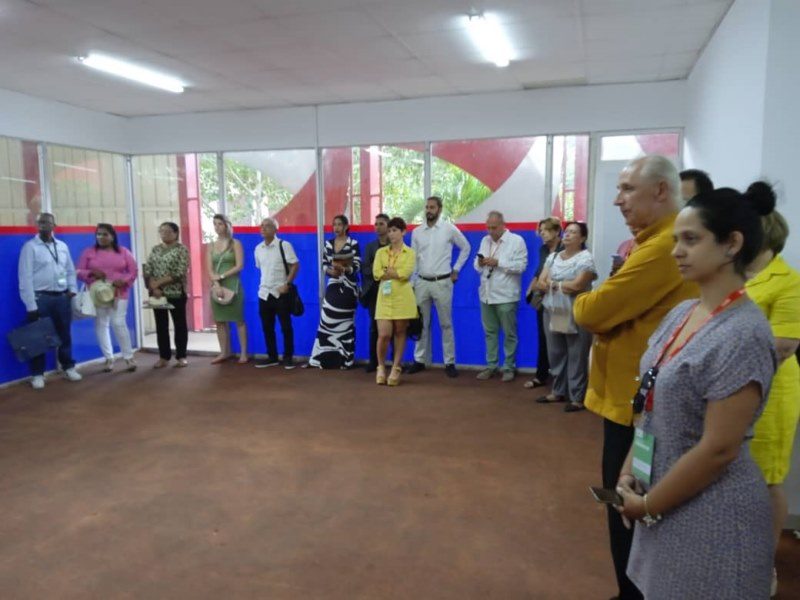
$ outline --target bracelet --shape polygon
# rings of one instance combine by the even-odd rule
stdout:
[[[644,494],[643,499],[645,514],[641,520],[645,526],[650,527],[658,523],[662,519],[662,515],[659,514],[654,516],[650,514],[647,502],[647,494]]]

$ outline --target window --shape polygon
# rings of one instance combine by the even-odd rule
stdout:
[[[9,226],[33,225],[37,213],[41,211],[41,198],[38,148],[35,142],[19,140],[11,138],[0,137],[0,225]]]
[[[443,214],[458,223],[484,223],[488,212],[495,209],[503,213],[507,222],[525,222],[536,221],[548,215],[549,208],[545,199],[546,155],[547,136],[535,137],[445,142],[432,143],[432,159],[431,188],[432,194],[443,198]]]
[[[63,146],[47,145],[47,172],[50,179],[50,188],[52,209],[59,225],[94,225],[100,222],[109,223],[113,225],[127,225],[129,221],[128,203],[126,192],[125,162],[122,155]]]

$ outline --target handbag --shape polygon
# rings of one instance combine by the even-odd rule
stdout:
[[[56,331],[51,317],[43,317],[11,331],[7,335],[7,339],[19,361],[25,362],[46,353],[50,349],[60,346],[61,340]]]
[[[573,313],[573,298],[563,292],[555,286],[547,295],[543,303],[550,313],[550,323],[549,327],[552,332],[566,334],[574,334],[578,333],[577,326],[574,320]]]
[[[287,293],[290,307],[290,314],[294,316],[301,316],[305,313],[305,308],[296,286],[292,283],[286,283],[289,289]],[[283,240],[279,240],[279,247],[286,275],[289,276],[289,268],[283,247]]]
[[[216,282],[212,285],[210,291],[211,300],[216,303],[223,306],[229,305],[233,303],[238,292],[239,282],[237,279],[236,288],[234,291]],[[220,254],[216,267],[215,272],[218,273],[220,268],[223,255],[230,249],[231,241],[227,249]]]
[[[84,284],[81,289],[71,300],[71,306],[73,318],[77,320],[96,317],[96,308],[92,298],[90,290]]]

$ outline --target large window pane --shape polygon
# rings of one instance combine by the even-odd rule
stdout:
[[[276,218],[281,226],[316,226],[316,157],[314,149],[243,152],[224,153],[226,210],[234,225],[257,226],[267,216]]]
[[[551,214],[558,217],[566,221],[576,220],[586,222],[588,218],[588,184],[589,162],[589,135],[575,135],[571,136],[553,136],[552,183],[553,200]]]
[[[545,197],[546,157],[546,136],[539,137],[441,142],[432,144],[432,162],[431,185],[432,193],[444,199],[444,215],[459,223],[484,223],[488,212],[495,209],[503,213],[507,222],[524,222],[537,221],[547,215],[548,207]]]
[[[126,192],[125,165],[123,155],[63,146],[47,145],[47,172],[50,179],[50,186],[52,206],[59,225],[93,225],[99,222],[111,223],[113,225],[128,225],[129,216]]]
[[[33,142],[4,137],[0,137],[0,225],[11,226],[33,225],[36,215],[41,209],[41,201],[39,168],[37,144]]]

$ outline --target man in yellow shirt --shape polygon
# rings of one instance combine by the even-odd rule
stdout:
[[[694,284],[685,283],[671,254],[673,247],[673,226],[680,204],[680,181],[676,167],[666,157],[654,155],[634,160],[625,167],[619,176],[618,191],[614,204],[619,207],[628,228],[635,233],[635,242],[628,258],[616,273],[594,290],[577,297],[574,307],[575,320],[581,326],[595,334],[588,392],[585,401],[586,407],[604,418],[604,442],[602,463],[603,487],[614,489],[633,437],[631,401],[637,390],[640,358],[646,349],[648,339],[668,312],[681,301],[698,296],[699,292]],[[608,516],[612,555],[618,583],[620,600],[641,599],[642,595],[625,574],[634,530],[626,529],[618,512],[609,506]]]

